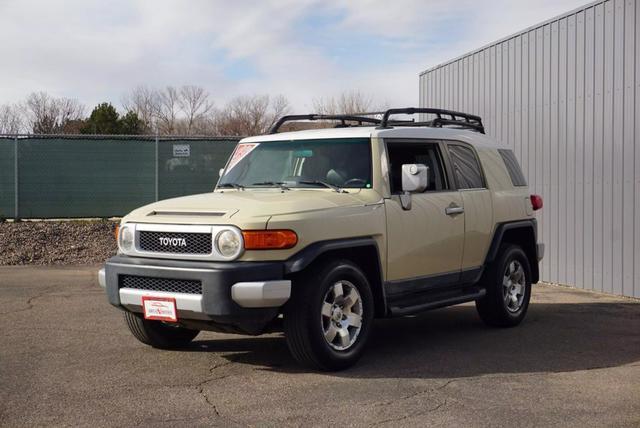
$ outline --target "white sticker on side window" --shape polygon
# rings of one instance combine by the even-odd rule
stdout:
[[[227,167],[227,171],[231,170],[235,166],[261,143],[244,143],[242,144],[238,144],[231,158]]]

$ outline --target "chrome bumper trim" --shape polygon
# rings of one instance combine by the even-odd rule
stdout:
[[[277,280],[275,281],[249,282],[239,282],[234,284],[231,289],[232,299],[240,306],[246,308],[257,308],[278,307],[284,304],[290,298],[291,290],[291,280]]]
[[[102,287],[104,290],[106,287],[106,273],[105,268],[101,268],[98,272],[98,282],[101,288]]]

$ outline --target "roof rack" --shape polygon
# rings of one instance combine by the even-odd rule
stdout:
[[[441,127],[444,125],[455,125],[464,128],[468,128],[484,134],[485,130],[480,116],[473,115],[461,112],[440,109],[428,108],[401,108],[397,109],[390,109],[385,112],[377,129],[383,129],[395,126],[388,120],[391,115],[401,114],[412,115],[417,113],[430,114],[436,115],[436,118],[430,121],[420,122],[414,122],[408,125],[403,126],[422,126]]]
[[[346,123],[347,121],[352,122],[357,122],[361,127],[363,123],[373,124],[376,125],[380,123],[380,119],[368,117],[352,115],[333,115],[311,114],[305,115],[287,115],[280,118],[270,129],[268,133],[271,134],[276,134],[281,126],[285,123],[291,121],[310,120],[308,121],[325,120],[331,120],[342,121],[337,127],[349,127]]]
[[[483,133],[485,132],[481,117],[464,113],[440,109],[426,108],[402,108],[400,109],[390,109],[384,112],[364,113],[356,115],[328,115],[318,114],[296,115],[287,115],[280,118],[269,130],[268,134],[276,134],[283,124],[290,121],[297,121],[306,120],[310,121],[325,120],[341,121],[336,127],[347,127],[352,126],[346,122],[356,122],[358,127],[366,124],[377,125],[377,129],[384,129],[396,126],[403,126],[414,127],[418,126],[441,127],[444,125],[452,125],[470,129]],[[408,120],[389,120],[390,115],[403,114],[411,115],[418,113],[435,114],[436,118],[430,121],[417,122],[412,119]],[[365,115],[382,115],[382,119],[362,116]]]

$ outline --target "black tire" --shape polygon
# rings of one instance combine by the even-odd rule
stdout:
[[[481,282],[486,288],[487,294],[482,298],[476,301],[476,307],[479,314],[484,323],[490,326],[501,327],[514,327],[521,323],[527,312],[531,295],[531,270],[528,258],[522,248],[516,245],[502,244],[497,259],[490,265]],[[521,303],[511,302],[507,302],[508,298],[502,281],[507,273],[507,266],[518,266],[519,263],[524,273],[524,288]],[[514,296],[513,299],[520,302],[520,298]]]
[[[303,366],[326,371],[335,371],[345,369],[355,364],[362,356],[372,325],[374,314],[374,301],[368,280],[361,270],[352,262],[345,260],[333,260],[319,265],[294,280],[291,299],[286,304],[284,314],[284,330],[288,346],[294,358]],[[361,305],[357,308],[361,313],[361,326],[359,332],[352,334],[353,343],[343,350],[334,349],[325,338],[323,323],[334,321],[322,316],[322,309],[330,290],[334,290],[334,284],[346,280],[344,288],[354,286],[359,294]],[[346,331],[355,332],[354,327],[348,327]]]
[[[160,321],[148,320],[144,319],[140,314],[128,312],[124,312],[124,317],[127,325],[133,336],[141,342],[154,348],[167,349],[173,349],[185,347],[198,335],[199,331],[177,326],[168,325]]]

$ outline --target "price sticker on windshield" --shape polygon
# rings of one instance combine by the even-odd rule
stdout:
[[[232,156],[228,166],[226,170],[230,170],[234,167],[244,158],[256,148],[261,143],[241,143],[243,144],[238,144]]]

